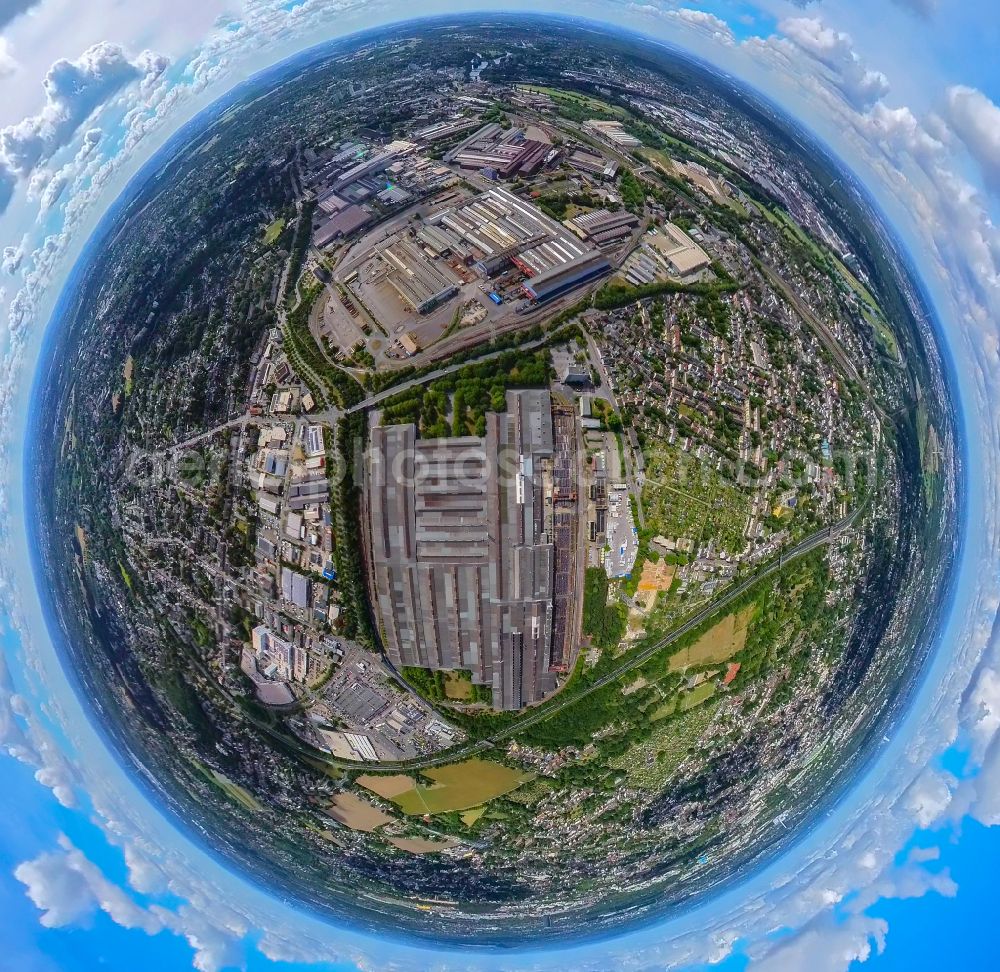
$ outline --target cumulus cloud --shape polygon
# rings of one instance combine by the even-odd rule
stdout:
[[[16,246],[9,245],[4,248],[0,265],[5,273],[11,274],[16,273],[20,266],[23,259],[25,250],[23,240],[20,245]],[[3,180],[2,169],[0,169],[0,185],[3,185]],[[0,198],[2,198],[2,192],[0,192]]]
[[[14,872],[16,879],[26,886],[28,896],[42,914],[39,920],[42,925],[52,928],[63,927],[76,924],[89,918],[95,910],[95,900],[83,876],[68,866],[65,854],[49,853],[23,863]]]
[[[875,952],[882,954],[889,925],[885,920],[860,914],[840,920],[826,912],[792,933],[751,951],[753,972],[785,972],[808,969],[812,972],[842,972],[854,962],[866,962]]]
[[[901,151],[907,153],[916,161],[927,164],[942,157],[946,147],[941,140],[933,135],[923,123],[919,121],[908,106],[891,108],[879,101],[870,111],[857,119],[858,128],[889,152]]]
[[[0,148],[10,169],[21,175],[27,175],[69,143],[80,127],[93,113],[129,83],[136,81],[149,84],[164,71],[167,62],[160,56],[147,51],[132,60],[120,45],[103,42],[91,47],[76,60],[60,59],[51,66],[43,82],[47,102],[40,112],[0,131]]]
[[[667,12],[669,17],[683,24],[687,27],[727,46],[732,46],[735,42],[735,35],[728,23],[717,16],[706,11],[686,7]]]
[[[904,864],[888,874],[882,875],[868,887],[862,890],[858,896],[851,904],[852,913],[860,913],[880,900],[894,899],[898,900],[919,898],[932,892],[945,897],[954,897],[959,889],[946,868],[935,873],[921,865],[939,860],[940,852],[937,848],[916,849],[909,854]]]
[[[137,903],[120,887],[107,879],[64,835],[59,838],[60,850],[43,854],[18,866],[13,875],[25,886],[28,897],[43,914],[39,920],[45,927],[56,928],[84,923],[98,910],[105,912],[114,922],[128,929],[140,929],[151,935],[160,932],[164,926],[160,918]]]
[[[248,930],[245,924],[239,922],[233,927],[228,927],[219,918],[216,908],[205,902],[202,907],[182,906],[176,912],[154,905],[151,911],[170,930],[186,939],[195,952],[193,967],[199,972],[219,972],[227,968],[244,968],[245,962],[241,940]]]
[[[64,755],[47,730],[39,726],[33,713],[24,698],[15,692],[8,665],[0,653],[0,744],[10,756],[35,769],[35,780],[51,790],[59,803],[66,808],[74,808],[77,804],[75,791],[76,779]]]
[[[963,143],[980,168],[985,184],[1000,195],[1000,107],[978,90],[964,86],[952,86],[947,93],[947,112],[946,119],[954,132]]]
[[[140,930],[151,936],[166,931],[184,938],[195,952],[191,966],[198,972],[220,972],[224,969],[244,968],[243,941],[251,929],[244,917],[192,883],[172,886],[169,890],[191,900],[172,909],[156,903],[147,907],[137,901],[129,890],[111,881],[66,837],[60,835],[58,850],[44,853],[17,866],[13,874],[25,887],[27,896],[42,913],[39,920],[44,927],[55,928],[86,926],[97,912],[101,911],[122,928]],[[126,851],[130,887],[148,894],[166,891],[163,872],[130,843]],[[280,939],[274,938],[273,949],[279,948]]]
[[[854,44],[850,35],[826,26],[820,19],[812,17],[790,17],[779,22],[779,30],[791,44],[827,68],[833,81],[851,104],[859,108],[867,107],[888,93],[889,87],[888,80],[883,73],[866,67],[854,50]]]
[[[904,798],[904,805],[919,827],[926,829],[937,823],[948,809],[952,796],[952,787],[955,781],[950,775],[927,769],[919,776],[908,789]]]

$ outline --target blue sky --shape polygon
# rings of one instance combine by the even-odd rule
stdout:
[[[27,389],[51,307],[90,230],[136,170],[175,129],[239,80],[302,47],[361,27],[424,13],[476,8],[477,4],[266,0],[88,0],[85,15],[73,0],[15,0],[0,4],[0,363],[0,611],[8,675],[0,677],[0,807],[0,923],[5,947],[0,967],[24,972],[343,969],[652,969],[688,967],[823,972],[997,967],[989,930],[995,921],[993,880],[1000,858],[1000,637],[994,630],[1000,598],[1000,363],[997,322],[1000,318],[1000,68],[1000,14],[994,0],[792,0],[581,2],[573,12],[628,26],[687,48],[758,87],[825,140],[870,188],[916,261],[962,379],[962,406],[969,432],[970,532],[954,615],[924,691],[886,753],[821,828],[765,873],[678,921],[587,949],[517,958],[434,955],[326,926],[252,888],[194,847],[149,804],[104,750],[69,688],[45,632],[26,558],[19,475]],[[59,62],[82,82],[71,90],[41,83]]]

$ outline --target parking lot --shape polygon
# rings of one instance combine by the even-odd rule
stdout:
[[[608,576],[614,578],[627,576],[634,566],[638,550],[638,539],[637,530],[633,521],[627,485],[621,483],[612,483],[608,492],[607,535],[607,547],[605,569]]]

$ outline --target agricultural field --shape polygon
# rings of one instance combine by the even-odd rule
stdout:
[[[389,843],[401,850],[417,855],[439,852],[458,845],[458,841],[447,839],[440,841],[435,841],[424,838],[411,838],[389,837]]]
[[[467,810],[461,814],[461,819],[464,825],[469,828],[473,827],[476,822],[482,817],[486,809],[483,805]]]
[[[435,782],[429,786],[407,776],[409,787],[402,791],[399,775],[387,778],[360,777],[358,781],[361,785],[393,801],[408,815],[434,814],[469,810],[508,793],[535,778],[535,774],[518,771],[497,763],[476,759],[472,759],[464,762],[426,770],[423,774]],[[382,782],[387,779],[393,781],[387,786]]]
[[[750,498],[743,490],[725,478],[716,470],[675,446],[659,443],[648,450],[646,458],[646,480],[643,487],[642,502],[649,530],[668,539],[688,539],[697,547],[703,537],[711,537],[719,547],[732,554],[740,553],[745,547],[744,530],[750,511]]]
[[[669,669],[675,672],[687,668],[718,664],[729,660],[745,646],[749,624],[754,614],[755,606],[751,605],[736,613],[730,614],[706,632],[693,644],[678,651],[670,658]]]
[[[339,793],[333,799],[326,812],[329,816],[353,830],[369,833],[392,821],[392,818],[362,798],[352,793]]]
[[[682,712],[687,712],[699,706],[715,695],[716,689],[716,684],[712,681],[704,681],[691,690],[682,694],[680,701],[680,708]]]

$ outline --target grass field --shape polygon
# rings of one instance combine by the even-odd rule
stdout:
[[[878,303],[870,292],[852,272],[844,265],[842,261],[831,252],[830,258],[840,274],[855,293],[874,311],[880,313],[880,309]]]
[[[470,701],[473,697],[473,685],[467,672],[454,672],[450,671],[445,673],[444,680],[444,693],[446,698],[456,701]]]
[[[264,808],[250,792],[221,773],[213,771],[214,782],[233,801],[254,812],[261,812]]]
[[[680,175],[675,168],[671,157],[665,152],[659,149],[644,147],[638,150],[638,154],[662,168],[668,176],[680,178]]]
[[[520,85],[520,89],[533,93],[543,94],[551,98],[555,103],[574,103],[587,110],[597,115],[606,114],[622,119],[628,118],[629,114],[625,110],[579,92],[549,87],[530,85]]]
[[[193,761],[192,765],[210,782],[220,789],[229,799],[243,807],[254,812],[261,812],[264,808],[250,792],[221,773],[198,761]]]
[[[657,131],[663,142],[676,151],[684,158],[690,158],[704,165],[713,173],[720,172],[732,176],[735,171],[715,157],[707,155],[694,145],[676,137],[657,126]],[[673,169],[671,157],[668,153],[646,146],[638,151],[650,161],[661,166],[669,176],[680,178],[680,174]]]
[[[923,474],[923,489],[925,501],[929,506],[933,501],[937,484],[936,480],[940,470],[939,440],[936,430],[931,422],[925,402],[921,401],[917,406],[915,418],[921,466]]]
[[[771,208],[764,206],[758,206],[759,211],[771,222],[782,229],[786,237],[798,243],[808,251],[813,261],[821,268],[826,262],[827,256],[814,240],[797,224],[787,212],[779,207]]]
[[[894,334],[881,314],[864,305],[862,309],[862,314],[867,322],[872,328],[876,339],[886,354],[896,361],[900,360],[899,348]]]
[[[121,561],[118,561],[118,565],[121,577],[130,592],[133,592],[133,581],[131,576],[126,568]]]
[[[480,806],[466,811],[461,814],[461,820],[466,827],[471,827],[484,815],[486,807]]]
[[[359,783],[395,802],[408,815],[418,815],[470,810],[501,796],[534,779],[536,774],[520,772],[497,763],[476,759],[427,770],[423,774],[435,781],[432,785],[425,785],[408,778],[410,785],[406,790],[400,790],[401,782],[399,777],[380,778],[376,777],[359,777]],[[387,787],[383,785],[386,779],[395,781]]]
[[[278,239],[285,227],[285,218],[278,218],[268,225],[264,234],[264,243],[270,246]]]
[[[714,681],[705,681],[681,696],[680,707],[682,712],[687,712],[699,706],[714,696],[716,689]]]
[[[414,782],[412,778],[403,774],[394,774],[392,775],[362,775],[357,778],[358,784],[384,798],[391,800],[414,787]]]
[[[745,646],[748,626],[755,608],[751,605],[739,612],[729,615],[702,635],[695,643],[677,652],[670,658],[669,669],[675,672],[687,668],[721,663],[727,661]]]

